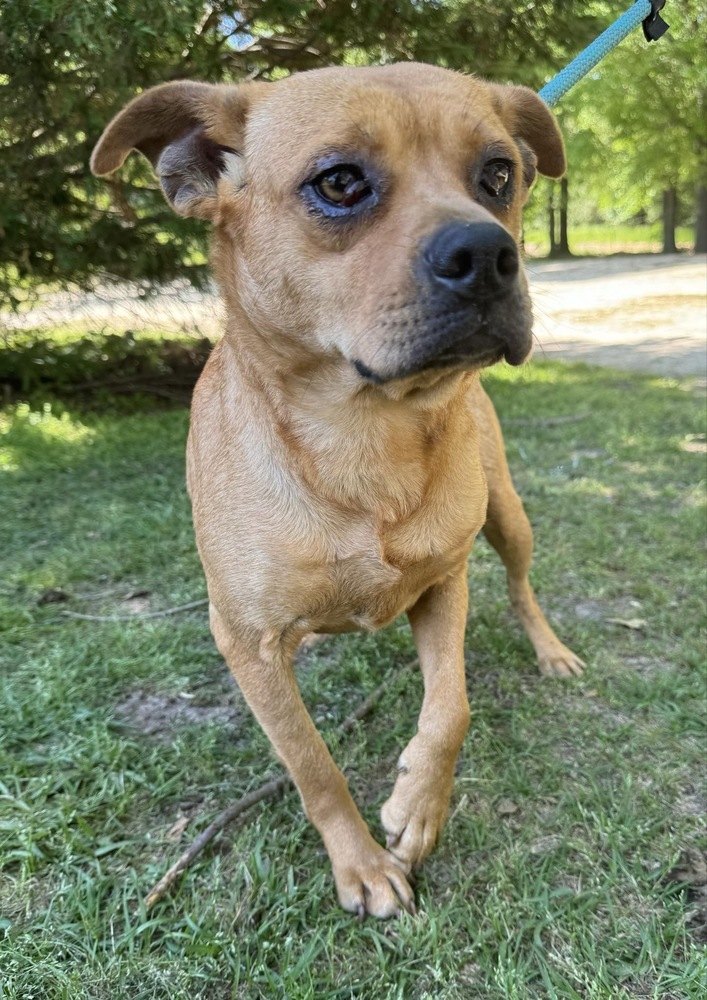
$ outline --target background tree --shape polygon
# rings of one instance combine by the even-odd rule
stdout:
[[[222,0],[154,0],[149,5],[130,0],[89,0],[0,0],[0,299],[13,300],[18,290],[48,282],[87,284],[100,275],[163,281],[185,274],[196,283],[205,276],[205,227],[173,215],[166,207],[148,168],[132,157],[116,180],[93,180],[87,166],[91,148],[109,118],[141,88],[180,77],[217,81],[275,77],[287,72],[347,61],[357,63],[417,59],[536,86],[597,32],[608,12],[599,9],[599,20],[589,5],[569,5],[559,0],[499,0],[484,6],[470,0],[344,0],[250,0],[238,5]]]
[[[663,220],[663,252],[676,251],[675,226],[682,221],[695,223],[695,250],[707,251],[707,17],[707,0],[685,0],[664,10],[671,30],[656,43],[647,44],[640,31],[634,32],[586,78],[564,97],[558,110],[567,144],[570,164],[568,182],[576,212],[613,221],[647,217]]]

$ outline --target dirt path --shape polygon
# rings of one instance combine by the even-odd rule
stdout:
[[[574,259],[561,262],[531,261],[528,266],[536,315],[535,331],[539,342],[535,356],[575,360],[669,376],[707,378],[707,256],[628,255],[619,257]],[[69,323],[91,329],[159,329],[169,333],[182,328],[213,337],[221,331],[221,307],[215,294],[202,294],[180,282],[158,294],[148,296],[137,286],[104,286],[89,295],[59,294],[48,299],[39,307],[8,320],[8,326],[28,328]]]
[[[536,317],[535,330],[540,346],[536,348],[536,356],[556,357],[669,376],[707,378],[707,257],[703,255],[693,257],[652,255],[569,260],[565,262],[536,261],[528,265]]]

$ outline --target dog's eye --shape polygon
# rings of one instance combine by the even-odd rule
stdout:
[[[506,193],[511,179],[512,167],[510,162],[503,160],[495,160],[486,164],[481,173],[480,184],[487,194],[495,198],[500,196]]]
[[[312,182],[312,186],[318,196],[326,202],[341,208],[351,208],[371,194],[371,186],[361,170],[355,166],[344,165],[334,167],[323,173]]]

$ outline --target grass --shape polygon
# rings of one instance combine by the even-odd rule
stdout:
[[[640,225],[622,223],[589,223],[581,225],[571,225],[569,229],[568,240],[572,253],[577,256],[601,256],[614,253],[660,253],[662,248],[662,230],[660,222],[650,224]],[[545,227],[532,227],[525,232],[525,247],[531,257],[545,257],[549,251],[549,237]],[[694,232],[690,227],[681,226],[676,229],[676,245],[683,250],[691,249],[694,243]]]
[[[502,570],[489,546],[479,540],[470,564],[471,609],[467,648],[473,723],[460,759],[451,816],[442,843],[418,874],[419,917],[358,924],[338,909],[324,851],[292,794],[255,811],[201,856],[172,895],[146,915],[139,900],[184,846],[224,805],[279,771],[277,763],[214,650],[204,612],[118,625],[68,620],[60,610],[128,613],[180,604],[205,594],[182,478],[187,412],[172,410],[97,415],[60,407],[16,405],[0,417],[6,435],[0,459],[4,539],[0,555],[0,995],[5,1000],[216,1000],[234,998],[492,999],[702,998],[706,981],[704,896],[699,885],[675,881],[679,858],[704,846],[704,410],[690,385],[575,365],[536,363],[520,372],[496,369],[486,379],[506,428],[509,459],[537,534],[534,582],[559,634],[591,664],[583,680],[564,683],[538,677],[528,643],[507,609]],[[349,779],[355,797],[379,836],[378,809],[390,790],[396,756],[414,730],[421,694],[419,677],[397,680],[371,717],[344,741],[333,736],[337,724],[392,668],[415,657],[409,630],[403,620],[378,635],[332,639],[302,659],[300,678],[306,701]],[[62,589],[69,601],[36,604],[48,589]],[[568,414],[582,419],[551,425],[531,422]],[[191,819],[182,835],[169,832],[180,815]],[[609,622],[610,618],[644,621],[636,630]]]

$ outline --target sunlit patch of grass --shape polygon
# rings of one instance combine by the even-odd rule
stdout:
[[[21,328],[4,330],[0,336],[0,350],[9,348],[22,349],[39,341],[44,341],[60,347],[65,347],[79,342],[85,338],[93,336],[99,339],[114,329],[109,325],[102,327],[88,319],[84,322],[60,324],[47,328]],[[136,342],[159,343],[165,339],[165,330],[142,328],[129,330],[130,337]],[[169,333],[169,339],[189,341],[195,339],[195,333],[183,330],[175,323],[175,329]]]
[[[57,413],[53,412],[51,404],[46,403],[39,411],[26,404],[19,404],[10,411],[0,414],[0,431],[6,443],[0,446],[0,471],[11,472],[20,470],[25,459],[32,460],[26,448],[29,441],[36,441],[48,457],[54,453],[54,464],[61,463],[61,457],[67,448],[88,447],[93,439],[95,433],[78,418],[65,411]]]
[[[73,445],[91,440],[94,432],[77,417],[66,411],[54,414],[51,404],[45,404],[41,410],[32,409],[28,404],[18,404],[14,411],[12,419],[12,429],[14,435],[21,435],[23,426],[33,428],[47,443],[55,441]],[[10,418],[3,416],[2,422],[6,431],[10,426]]]
[[[574,255],[604,255],[614,253],[660,253],[662,246],[662,231],[660,222],[642,225],[615,223],[592,223],[570,226],[569,243]],[[543,228],[533,227],[525,231],[525,247],[531,258],[544,257],[549,251],[549,235]],[[676,241],[679,248],[690,249],[694,241],[694,233],[689,227],[681,226],[676,228]]]

